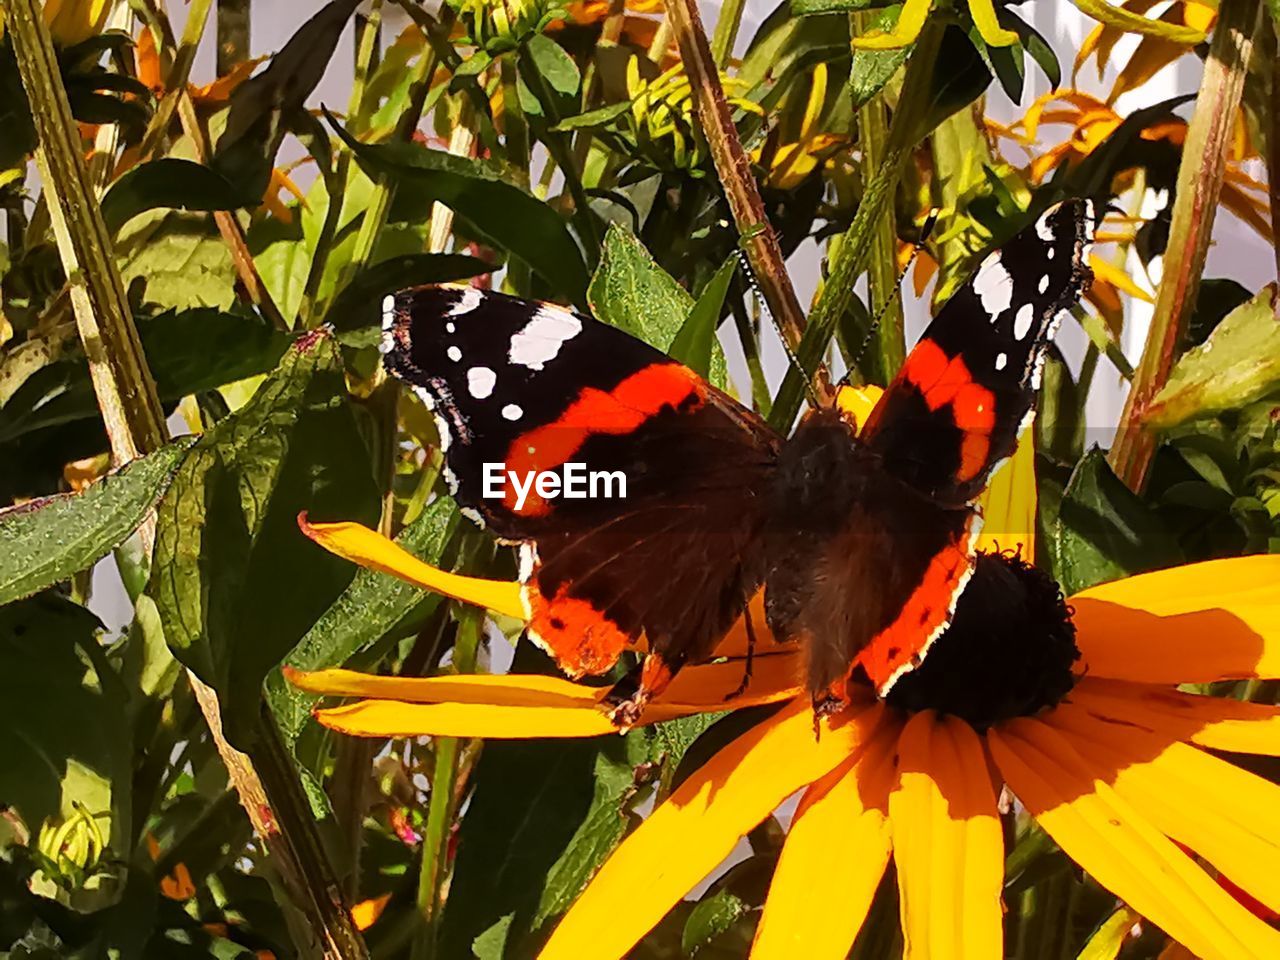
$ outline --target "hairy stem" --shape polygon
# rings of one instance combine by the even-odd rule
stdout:
[[[666,0],[667,15],[676,35],[685,69],[689,77],[699,120],[709,145],[713,161],[740,236],[740,242],[747,256],[766,303],[777,322],[784,337],[793,348],[800,342],[805,326],[804,315],[793,287],[774,230],[769,222],[746,154],[737,133],[721,82],[720,75],[707,40],[695,0]],[[826,370],[818,366],[813,377],[813,385],[819,396],[830,398],[830,385]]]
[[[1168,380],[1187,325],[1194,310],[1224,176],[1229,149],[1255,37],[1262,24],[1263,9],[1258,0],[1222,0],[1196,104],[1186,135],[1177,181],[1177,191],[1162,276],[1147,341],[1132,382],[1109,459],[1114,471],[1134,491],[1144,488],[1156,447],[1156,437],[1144,427],[1146,408]]]

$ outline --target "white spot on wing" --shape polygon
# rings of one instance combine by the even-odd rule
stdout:
[[[394,322],[395,314],[395,299],[394,295],[388,294],[383,298],[381,306],[382,316],[382,329],[389,330]]]
[[[1053,227],[1049,221],[1050,217],[1057,212],[1058,207],[1054,206],[1041,215],[1041,216],[1036,222],[1035,227],[1037,235],[1043,240],[1047,242],[1052,242],[1056,237]]]
[[[1013,296],[1012,278],[1000,260],[1000,254],[996,252],[989,256],[983,263],[973,280],[973,289],[978,296],[983,308],[993,319],[1009,307]]]
[[[1044,294],[1047,290],[1050,282],[1051,281],[1047,273],[1041,277],[1037,288],[1039,293]]]
[[[452,322],[446,322],[446,332],[450,334],[456,333],[456,324]]]
[[[475,509],[471,507],[464,506],[459,508],[460,513],[474,522],[483,529],[486,525],[483,516]]]
[[[1054,258],[1056,251],[1054,247],[1049,247],[1046,252],[1046,258],[1049,260],[1055,259]]]
[[[529,323],[511,338],[508,356],[509,362],[535,370],[542,370],[547,362],[555,358],[563,343],[577,335],[582,329],[582,322],[568,311],[543,304],[537,311]]]
[[[461,361],[462,355],[462,351],[456,346],[451,346],[447,349],[446,353],[449,359],[455,362]]]
[[[1008,356],[1006,352],[1000,352],[996,358],[995,363],[995,369],[999,371],[1003,370],[1007,366]]]
[[[1034,309],[1033,305],[1028,303],[1019,308],[1015,316],[1013,330],[1014,337],[1018,340],[1022,340],[1026,338],[1031,329],[1034,318]]]
[[[414,385],[412,389],[414,393],[422,402],[427,409],[432,414],[439,438],[441,452],[448,452],[451,440],[451,435],[448,422],[437,410],[437,406],[434,398],[424,387]]]
[[[538,559],[536,547],[533,543],[526,542],[520,544],[518,553],[519,559],[518,580],[522,583],[528,582],[531,578]]]
[[[523,416],[523,412],[522,408],[515,404],[507,404],[502,408],[501,415],[506,419],[512,421],[517,421]]]
[[[461,289],[459,298],[455,304],[447,311],[446,316],[458,316],[469,312],[477,308],[483,299],[483,292],[471,286]]]
[[[481,366],[471,368],[467,371],[468,391],[473,398],[478,400],[485,399],[491,395],[496,384],[496,374],[491,368]]]

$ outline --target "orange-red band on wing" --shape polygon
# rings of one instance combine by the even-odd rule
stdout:
[[[995,398],[992,392],[975,381],[962,356],[949,357],[941,347],[929,340],[922,340],[913,350],[903,368],[903,376],[919,390],[930,410],[935,411],[949,405],[955,423],[964,434],[955,479],[960,482],[966,482],[980,475],[987,463],[991,448],[990,437],[996,422]]]
[[[550,598],[543,596],[531,582],[526,588],[530,615],[528,630],[530,637],[551,655],[562,670],[574,679],[587,675],[598,675],[611,668],[624,650],[631,646],[631,639],[600,610],[586,600],[568,596],[563,588]]]
[[[950,621],[956,599],[972,570],[974,545],[981,521],[974,514],[963,532],[932,559],[919,586],[911,594],[898,617],[875,637],[859,655],[855,663],[861,664],[880,694],[884,695],[900,676],[917,666],[930,645]]]
[[[564,465],[593,434],[619,435],[631,432],[666,407],[678,408],[692,397],[699,405],[704,399],[701,382],[694,373],[678,363],[648,366],[624,379],[610,391],[588,388],[554,421],[518,436],[507,451],[506,469],[522,479]],[[504,501],[508,509],[523,516],[542,516],[549,510],[548,503],[531,488],[523,505],[517,511],[515,486],[507,483]]]

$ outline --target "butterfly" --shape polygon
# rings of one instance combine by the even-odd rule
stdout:
[[[1064,311],[1074,305],[1092,276],[1085,261],[1096,223],[1093,202],[1072,199],[1051,208],[985,260],[939,311],[860,429],[849,414],[834,406],[810,410],[789,437],[684,365],[621,330],[566,308],[466,287],[422,285],[384,299],[382,352],[386,369],[409,385],[436,417],[450,492],[465,514],[518,548],[529,635],[572,678],[606,673],[625,652],[643,647],[645,658],[606,698],[620,727],[629,725],[685,664],[707,659],[762,586],[768,624],[776,639],[803,644],[807,688],[819,715],[848,703],[848,684],[864,674],[881,696],[920,662],[947,625],[974,565],[981,520],[977,499],[1029,420],[1046,349]]]

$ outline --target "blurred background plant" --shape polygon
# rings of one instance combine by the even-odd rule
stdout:
[[[382,296],[412,283],[457,281],[575,305],[671,351],[788,428],[803,396],[761,302],[780,304],[780,326],[798,337],[798,300],[812,317],[800,358],[856,380],[884,382],[930,312],[1031,207],[1079,194],[1111,204],[1091,260],[1096,279],[1047,361],[1035,427],[1043,562],[1070,589],[1177,562],[1280,549],[1280,331],[1275,320],[1275,11],[1253,0],[1094,0],[949,4],[795,0],[771,9],[725,0],[705,38],[687,0],[461,0],[290,4],[281,41],[255,44],[249,29],[286,8],[243,0],[196,0],[171,10],[158,0],[5,0],[0,59],[0,505],[0,662],[0,956],[529,957],[596,867],[683,768],[737,732],[691,719],[594,743],[367,742],[335,739],[310,720],[311,698],[284,683],[278,668],[344,665],[406,676],[508,668],[516,629],[323,555],[296,532],[298,512],[374,525],[429,562],[478,575],[510,575],[514,560],[459,518],[441,483],[439,437],[421,401],[383,378],[376,349]],[[1164,935],[1113,901],[1011,808],[1007,950],[1015,957],[1174,957]],[[720,877],[688,897],[644,942],[637,957],[744,956],[790,811],[786,807],[743,841]],[[860,958],[898,955],[891,878],[854,952]],[[1084,26],[1067,73],[1040,25],[1060,17]],[[1216,684],[1220,695],[1275,702],[1274,684]],[[1224,221],[1252,256],[1210,257]],[[525,671],[549,668],[525,643],[513,655]],[[901,301],[897,282],[919,244]],[[707,121],[721,95],[726,125]]]

